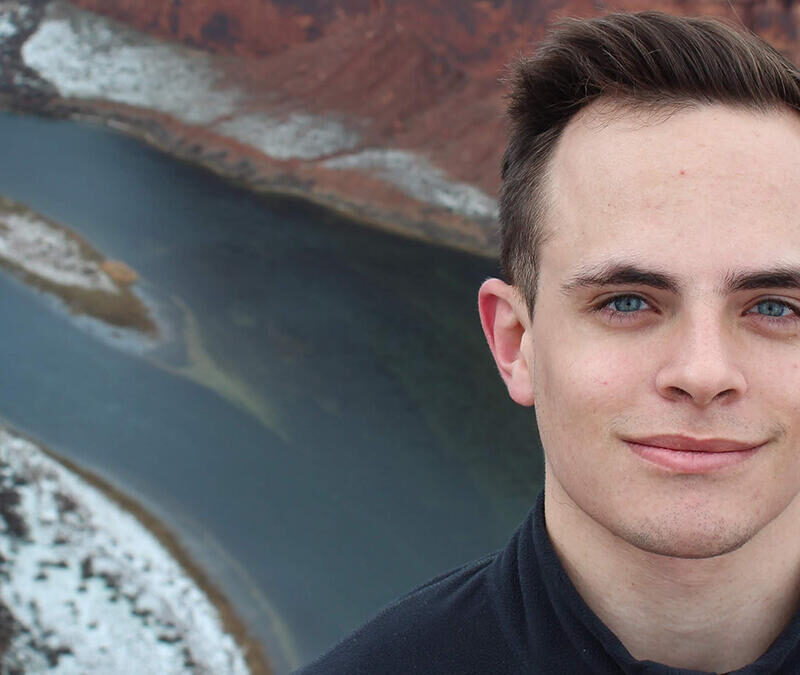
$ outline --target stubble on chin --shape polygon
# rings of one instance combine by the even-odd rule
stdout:
[[[755,524],[737,522],[716,514],[675,510],[663,513],[658,517],[639,518],[634,522],[620,522],[613,530],[615,535],[640,551],[667,557],[683,559],[706,559],[721,556],[741,548],[757,534],[759,529]]]

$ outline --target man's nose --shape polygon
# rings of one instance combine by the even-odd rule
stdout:
[[[747,380],[737,360],[731,337],[724,329],[718,319],[705,318],[686,321],[676,327],[665,352],[654,357],[662,359],[662,365],[656,377],[656,386],[661,395],[672,400],[688,400],[698,406],[705,407],[715,401],[735,400],[747,390]]]

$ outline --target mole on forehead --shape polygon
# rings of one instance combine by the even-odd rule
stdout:
[[[653,115],[630,115],[617,111],[616,116],[593,114],[584,119],[573,120],[566,127],[555,149],[549,169],[553,185],[559,191],[585,188],[595,192],[600,185],[617,186],[621,183],[641,180],[643,170],[650,174],[653,180],[659,182],[668,174],[687,176],[691,165],[703,164],[708,154],[702,148],[706,135],[699,124],[687,122],[679,124],[679,133],[663,129],[664,115],[654,119]],[[691,176],[697,176],[697,171],[692,171]],[[683,156],[679,159],[676,155],[677,151]]]

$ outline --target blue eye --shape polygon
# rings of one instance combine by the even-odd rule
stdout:
[[[630,294],[622,294],[601,301],[591,309],[601,317],[603,321],[611,325],[639,325],[645,323],[658,312],[646,299],[638,295]]]
[[[796,313],[794,309],[786,303],[775,300],[765,300],[755,305],[748,313],[754,313],[762,315],[762,316],[778,318],[787,316]]]
[[[631,295],[625,295],[623,296],[619,296],[610,301],[607,306],[608,306],[614,311],[624,313],[629,313],[636,312],[646,307],[647,303],[640,297]]]

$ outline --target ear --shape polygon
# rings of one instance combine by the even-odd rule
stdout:
[[[516,289],[500,280],[492,278],[484,282],[479,291],[478,300],[481,322],[485,336],[501,376],[507,387],[510,397],[520,405],[529,406],[534,404],[533,386],[531,378],[532,367],[522,349],[523,340],[530,340],[528,314],[526,304]]]

